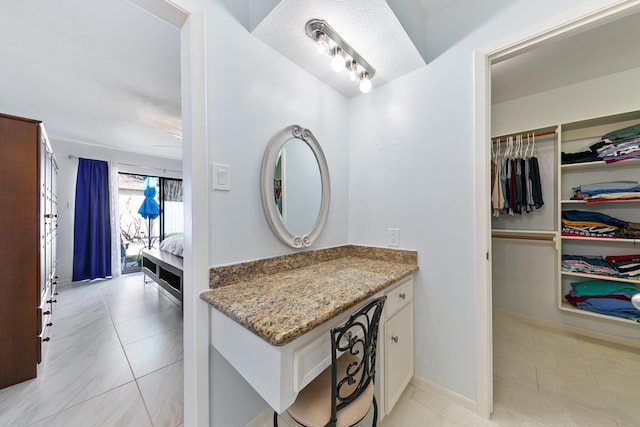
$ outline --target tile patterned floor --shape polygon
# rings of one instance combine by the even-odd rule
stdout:
[[[640,426],[640,350],[534,326],[502,313],[494,313],[494,412],[491,420],[486,420],[440,396],[410,384],[392,412],[377,427],[487,427],[491,426],[510,427],[571,427],[625,427]],[[284,415],[280,422],[281,427],[297,426]],[[361,425],[370,426],[366,419]]]
[[[54,326],[36,379],[0,390],[0,426],[94,427],[113,426],[181,426],[183,421],[183,356],[181,312],[175,301],[152,283],[143,284],[141,275],[129,275],[108,281],[62,288],[54,316]],[[510,426],[527,427],[556,426],[631,427],[640,425],[640,350],[534,326],[500,312],[494,315],[494,412],[491,420],[486,420],[442,397],[410,384],[391,414],[379,423],[379,427],[461,427]],[[296,425],[284,418],[279,423],[283,427]]]
[[[0,426],[14,427],[29,426],[65,427],[180,426],[183,421],[183,364],[182,313],[177,301],[151,282],[144,284],[140,273],[100,282],[76,284],[59,288],[58,302],[54,307],[53,326],[50,330],[51,341],[44,343],[43,363],[38,366],[38,378],[0,390]]]
[[[640,350],[596,340],[570,333],[556,331],[529,324],[503,313],[494,313],[494,412],[490,421],[478,417],[472,412],[434,394],[411,385],[405,391],[393,412],[380,423],[379,427],[437,426],[441,427],[492,426],[625,427],[640,426]]]

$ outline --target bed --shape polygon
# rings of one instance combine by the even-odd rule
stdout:
[[[141,253],[142,263],[142,270],[146,280],[146,276],[150,277],[155,282],[182,303],[183,275],[183,235],[175,235],[167,238],[162,241],[159,248],[143,249]]]

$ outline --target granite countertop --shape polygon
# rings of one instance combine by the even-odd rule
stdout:
[[[324,322],[354,306],[417,270],[417,252],[382,248],[347,245],[339,247],[319,250],[212,268],[210,272],[210,289],[202,292],[199,297],[274,346],[280,346],[288,343]]]

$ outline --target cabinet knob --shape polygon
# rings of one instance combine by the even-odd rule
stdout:
[[[44,315],[50,315],[51,313],[52,312],[48,310],[42,313]]]
[[[50,341],[50,337],[47,337],[42,339],[43,342],[47,342]]]
[[[51,299],[46,302],[48,303],[57,303],[57,300]]]
[[[391,339],[394,343],[398,343],[398,336],[392,336]]]
[[[399,296],[400,299],[404,300],[406,298],[406,294],[404,293],[400,293]]]
[[[53,324],[54,323],[50,322],[45,325],[48,327],[49,327],[53,325]]]

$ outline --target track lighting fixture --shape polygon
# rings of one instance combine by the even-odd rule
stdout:
[[[376,70],[363,58],[339,35],[324,20],[314,19],[307,22],[306,27],[306,33],[316,44],[318,53],[322,55],[329,53],[332,57],[331,66],[334,71],[339,72],[345,69],[349,72],[350,81],[359,81],[359,88],[362,93],[367,93],[371,90],[372,86],[371,78],[375,75]]]

